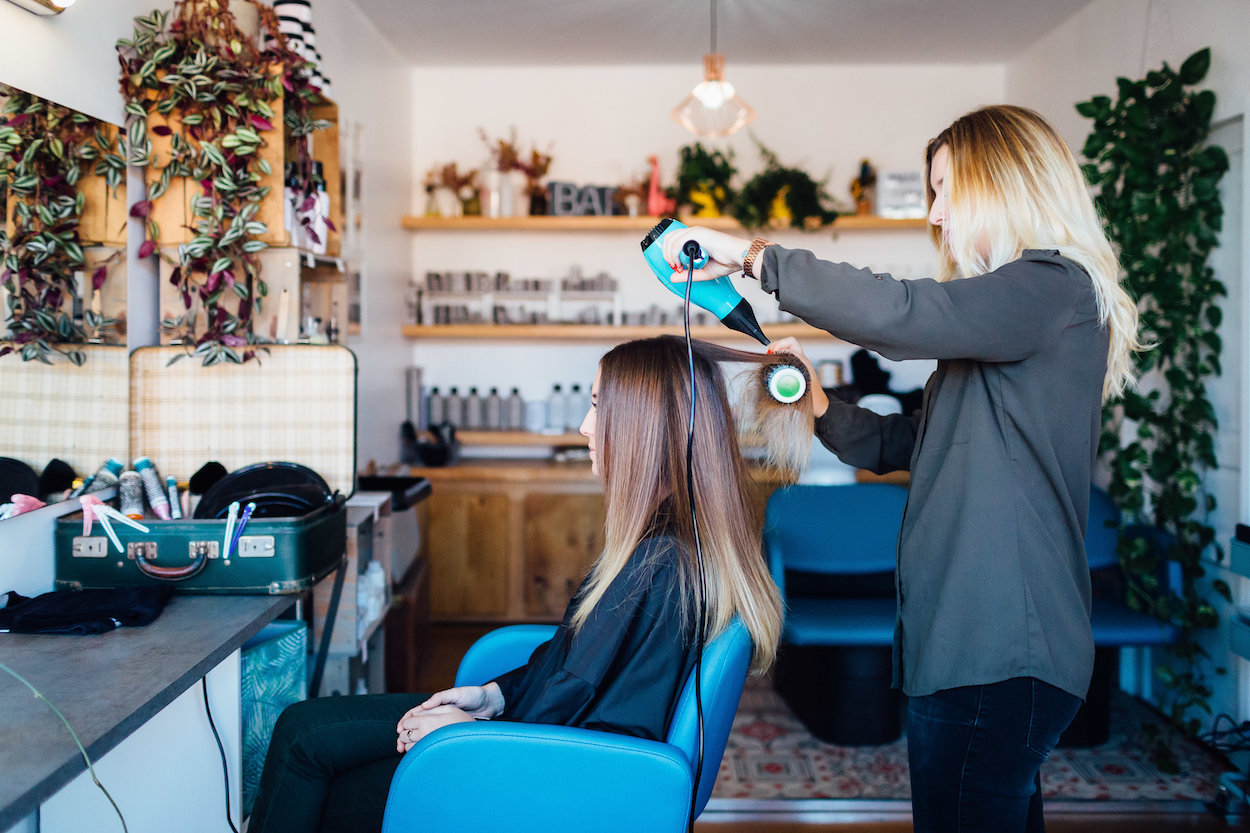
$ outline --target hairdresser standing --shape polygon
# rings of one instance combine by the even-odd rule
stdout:
[[[783,311],[891,359],[937,359],[918,413],[882,417],[844,402],[816,399],[816,435],[846,463],[875,471],[910,470],[912,484],[899,540],[896,586],[899,612],[895,633],[895,682],[909,697],[908,739],[916,831],[1042,831],[1040,767],[1086,695],[1093,667],[1089,573],[1084,546],[1092,468],[1100,435],[1102,402],[1131,382],[1131,352],[1137,348],[1135,305],[1118,282],[1118,266],[1077,163],[1060,137],[1039,115],[1023,108],[995,105],[964,115],[929,143],[926,154],[930,230],[941,256],[941,273],[936,280],[907,280],[819,260],[810,253],[694,227],[665,240],[665,257],[674,265],[683,242],[695,238],[712,259],[694,278],[714,278],[740,269],[776,296]],[[798,343],[788,338],[769,348],[803,355]]]

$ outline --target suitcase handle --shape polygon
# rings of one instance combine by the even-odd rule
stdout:
[[[146,575],[155,579],[172,582],[185,580],[193,577],[202,572],[208,562],[208,556],[207,549],[201,549],[196,561],[184,567],[163,567],[148,562],[141,552],[137,554],[136,563],[140,571]]]

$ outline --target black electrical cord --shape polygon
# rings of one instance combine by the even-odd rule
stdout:
[[[214,721],[209,703],[207,688],[207,677],[203,676],[201,680],[204,705],[207,717],[221,757],[225,787],[225,801],[226,819],[232,833],[239,833],[231,818],[230,811],[230,792],[227,760],[223,744]]]
[[[688,241],[682,249],[689,260],[688,273],[684,296],[684,326],[690,381],[690,403],[686,458],[686,477],[692,527],[695,541],[697,600],[698,620],[694,645],[696,652],[695,675],[695,687],[697,722],[697,760],[694,772],[688,828],[692,832],[695,819],[704,757],[704,720],[701,693],[702,650],[705,627],[706,588],[696,507],[693,474],[693,448],[697,391],[690,326],[691,289],[693,282],[694,263],[701,253],[701,247],[693,241]]]

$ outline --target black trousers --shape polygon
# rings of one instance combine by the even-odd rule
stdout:
[[[390,783],[402,757],[396,750],[396,725],[403,714],[428,698],[422,693],[325,697],[296,703],[286,709],[278,719],[268,751],[250,821],[248,833],[368,833],[380,831]]]
[[[1039,769],[1080,706],[1081,699],[1034,678],[1016,678],[993,684],[955,688],[909,699],[907,731],[915,833],[1041,833],[1044,829]]]

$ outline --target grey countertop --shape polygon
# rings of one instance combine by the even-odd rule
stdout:
[[[217,596],[174,596],[157,620],[146,627],[124,628],[93,636],[0,634],[0,660],[24,677],[65,715],[94,762],[176,698],[295,601],[293,596]],[[0,817],[0,830],[7,830],[87,768],[71,736],[50,708],[14,677],[0,670]]]

